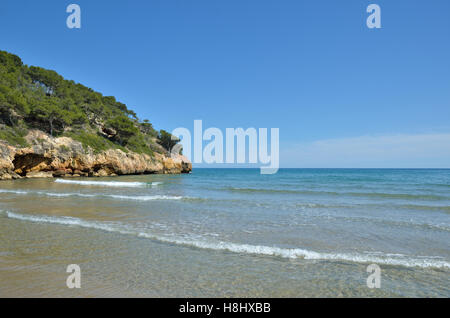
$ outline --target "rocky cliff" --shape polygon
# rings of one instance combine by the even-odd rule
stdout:
[[[192,166],[188,159],[181,155],[169,156],[169,154],[154,153],[154,156],[135,153],[130,151],[126,152],[119,149],[111,149],[97,153],[89,147],[85,147],[79,142],[67,137],[54,138],[39,130],[31,130],[25,138],[30,146],[26,148],[13,147],[0,140],[0,180],[4,180],[24,178],[55,177],[77,177],[81,176],[90,177],[110,176],[136,174],[167,174],[188,173],[192,170]]]

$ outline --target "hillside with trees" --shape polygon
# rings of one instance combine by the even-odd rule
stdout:
[[[13,146],[27,147],[25,137],[30,129],[37,129],[55,137],[66,136],[78,141],[97,152],[113,148],[151,155],[155,152],[162,152],[170,150],[174,143],[169,141],[168,133],[164,131],[159,132],[155,130],[149,120],[140,121],[135,113],[124,104],[118,101],[113,96],[105,96],[81,84],[65,79],[54,71],[32,66],[24,65],[21,59],[17,56],[4,51],[0,51],[0,138]]]

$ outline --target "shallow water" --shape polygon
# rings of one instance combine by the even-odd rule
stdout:
[[[0,183],[0,296],[26,296],[225,297],[326,297],[415,296],[450,297],[450,170],[308,169],[283,169],[276,175],[260,175],[257,169],[198,169],[189,175],[155,175],[108,178],[50,179],[5,181]],[[68,264],[79,264],[82,272],[82,289],[70,291],[66,286]],[[366,284],[368,264],[377,263],[382,269],[380,289],[369,289]]]

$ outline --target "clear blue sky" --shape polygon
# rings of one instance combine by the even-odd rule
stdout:
[[[0,5],[0,49],[19,55],[25,63],[55,70],[64,76],[124,102],[142,118],[149,118],[157,128],[169,130],[181,126],[192,128],[194,119],[202,119],[205,127],[280,127],[281,166],[330,167],[450,167],[450,1],[384,0],[308,0],[169,0],[129,1],[75,0],[69,1],[1,0]],[[82,28],[74,31],[66,27],[66,7],[71,3],[80,4],[82,11]],[[381,6],[382,29],[368,29],[366,25],[366,7],[373,2]]]

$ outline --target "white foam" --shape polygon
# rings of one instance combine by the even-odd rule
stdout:
[[[92,194],[72,193],[57,193],[53,192],[33,191],[20,191],[8,190],[0,189],[0,193],[16,194],[21,195],[34,194],[38,195],[42,195],[52,197],[68,197],[72,196],[89,197],[94,197],[98,195]]]
[[[0,193],[8,193],[24,195],[29,194],[33,194],[54,197],[62,198],[75,196],[78,197],[84,197],[88,198],[99,197],[104,197],[122,200],[139,201],[167,200],[181,200],[186,197],[181,196],[159,195],[153,195],[149,196],[144,195],[140,196],[115,195],[101,194],[86,194],[73,192],[63,193],[52,192],[34,191],[23,191],[1,190],[0,188]]]
[[[78,218],[70,217],[57,217],[47,216],[25,215],[11,212],[7,211],[5,215],[9,218],[32,222],[41,223],[46,223],[62,225],[77,226],[88,228],[92,228],[106,231],[111,232],[116,232],[124,234],[130,234],[133,232],[126,231],[116,227],[112,223],[111,225],[104,223],[88,221],[83,220]]]
[[[162,184],[162,182],[154,182],[150,183],[140,182],[130,182],[108,181],[90,181],[74,180],[60,179],[56,179],[55,181],[56,183],[67,184],[73,184],[87,186],[91,186],[114,187],[130,187],[134,188],[139,187],[145,187],[149,185],[150,185],[154,186]]]
[[[51,197],[69,197],[73,196],[86,197],[95,197],[99,195],[91,194],[73,193],[62,193],[44,192],[36,192],[36,194],[43,195]]]
[[[184,198],[185,197],[179,196],[157,195],[149,196],[135,196],[115,195],[105,195],[105,196],[117,199],[129,200],[142,201],[162,200],[180,200]]]
[[[26,191],[10,190],[0,189],[0,193],[8,193],[15,194],[24,195],[30,193]]]
[[[24,215],[10,212],[6,212],[6,216],[13,219],[42,223],[46,223],[84,227],[130,235],[135,235],[139,237],[146,238],[162,242],[189,246],[198,248],[249,254],[273,256],[292,259],[321,260],[327,260],[346,261],[360,263],[371,263],[409,267],[432,268],[443,268],[450,269],[450,263],[443,260],[430,257],[411,257],[402,255],[386,254],[380,253],[376,255],[340,253],[322,253],[296,248],[291,249],[275,247],[233,243],[220,241],[214,242],[209,241],[193,240],[164,236],[133,230],[123,225],[112,223],[89,221],[71,217],[60,217],[44,216]]]

